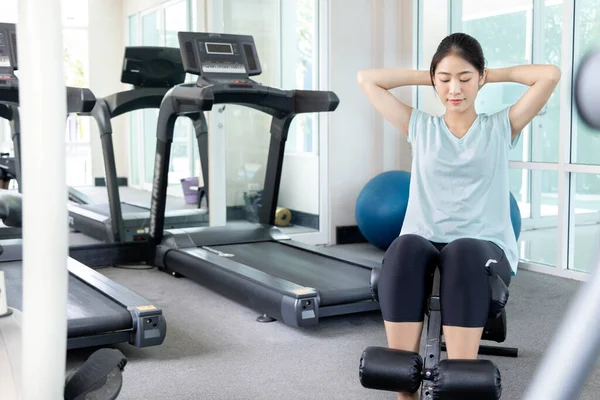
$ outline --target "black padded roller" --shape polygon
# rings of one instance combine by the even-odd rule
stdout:
[[[501,393],[501,378],[500,373],[495,364],[488,360],[441,360],[435,372],[432,400],[495,400],[500,399]]]
[[[404,392],[415,393],[418,389],[421,383],[421,374],[423,366],[423,360],[419,353],[381,347],[368,347],[363,353],[361,357],[359,375],[360,381],[363,387],[371,389],[383,390],[397,392]]]

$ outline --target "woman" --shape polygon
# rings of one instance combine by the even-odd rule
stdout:
[[[510,150],[517,142],[521,131],[536,115],[548,100],[560,79],[560,69],[552,65],[527,65],[496,69],[486,69],[482,48],[476,39],[464,33],[455,33],[442,40],[431,62],[430,71],[395,69],[364,70],[358,73],[359,85],[375,108],[399,130],[408,137],[413,154],[409,200],[406,215],[400,235],[386,251],[379,280],[378,293],[389,347],[418,352],[423,325],[424,311],[433,269],[437,264],[440,268],[442,321],[448,359],[476,359],[483,329],[487,321],[491,295],[485,266],[489,266],[508,285],[517,268],[518,260],[517,244],[510,221],[508,160]],[[514,105],[490,115],[477,113],[474,104],[479,90],[488,82],[516,82],[530,87]],[[388,91],[392,88],[409,85],[433,85],[446,110],[443,116],[432,116],[402,103]],[[397,399],[414,399],[417,394],[399,393]]]

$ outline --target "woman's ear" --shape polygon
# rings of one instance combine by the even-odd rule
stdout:
[[[486,83],[487,79],[487,74],[488,70],[486,69],[485,69],[484,70],[480,77],[479,86],[480,90]]]

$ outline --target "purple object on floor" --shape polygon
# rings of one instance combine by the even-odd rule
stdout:
[[[187,178],[181,179],[182,188],[186,204],[197,204],[198,200],[198,191],[199,181],[198,177],[191,177]]]

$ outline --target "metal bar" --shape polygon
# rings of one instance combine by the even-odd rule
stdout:
[[[580,289],[571,304],[562,323],[554,337],[539,366],[525,395],[523,400],[567,400],[579,398],[585,382],[594,369],[600,350],[600,321],[595,310],[600,310],[600,258],[593,275]]]
[[[440,296],[440,290],[441,278],[439,269],[435,268],[432,291],[429,301],[429,314],[426,341],[423,371],[424,375],[421,393],[421,400],[430,400],[434,384],[434,370],[438,366],[440,359],[441,342],[440,340],[442,332],[442,322]]]
[[[23,316],[22,391],[24,400],[57,399],[64,397],[64,374],[66,366],[67,308],[68,273],[67,268],[68,245],[66,165],[66,147],[64,142],[67,110],[66,105],[66,90],[64,79],[61,4],[59,0],[20,0],[18,10],[19,20],[17,32],[19,46],[18,53],[20,73],[20,96],[23,158],[31,161],[22,164],[23,196],[23,310]],[[40,325],[45,332],[40,334]]]
[[[483,355],[487,355],[507,357],[518,358],[518,348],[506,347],[494,346],[480,345],[478,352],[478,354]],[[442,342],[442,348],[441,346],[442,351],[446,351],[446,346],[445,342]]]

